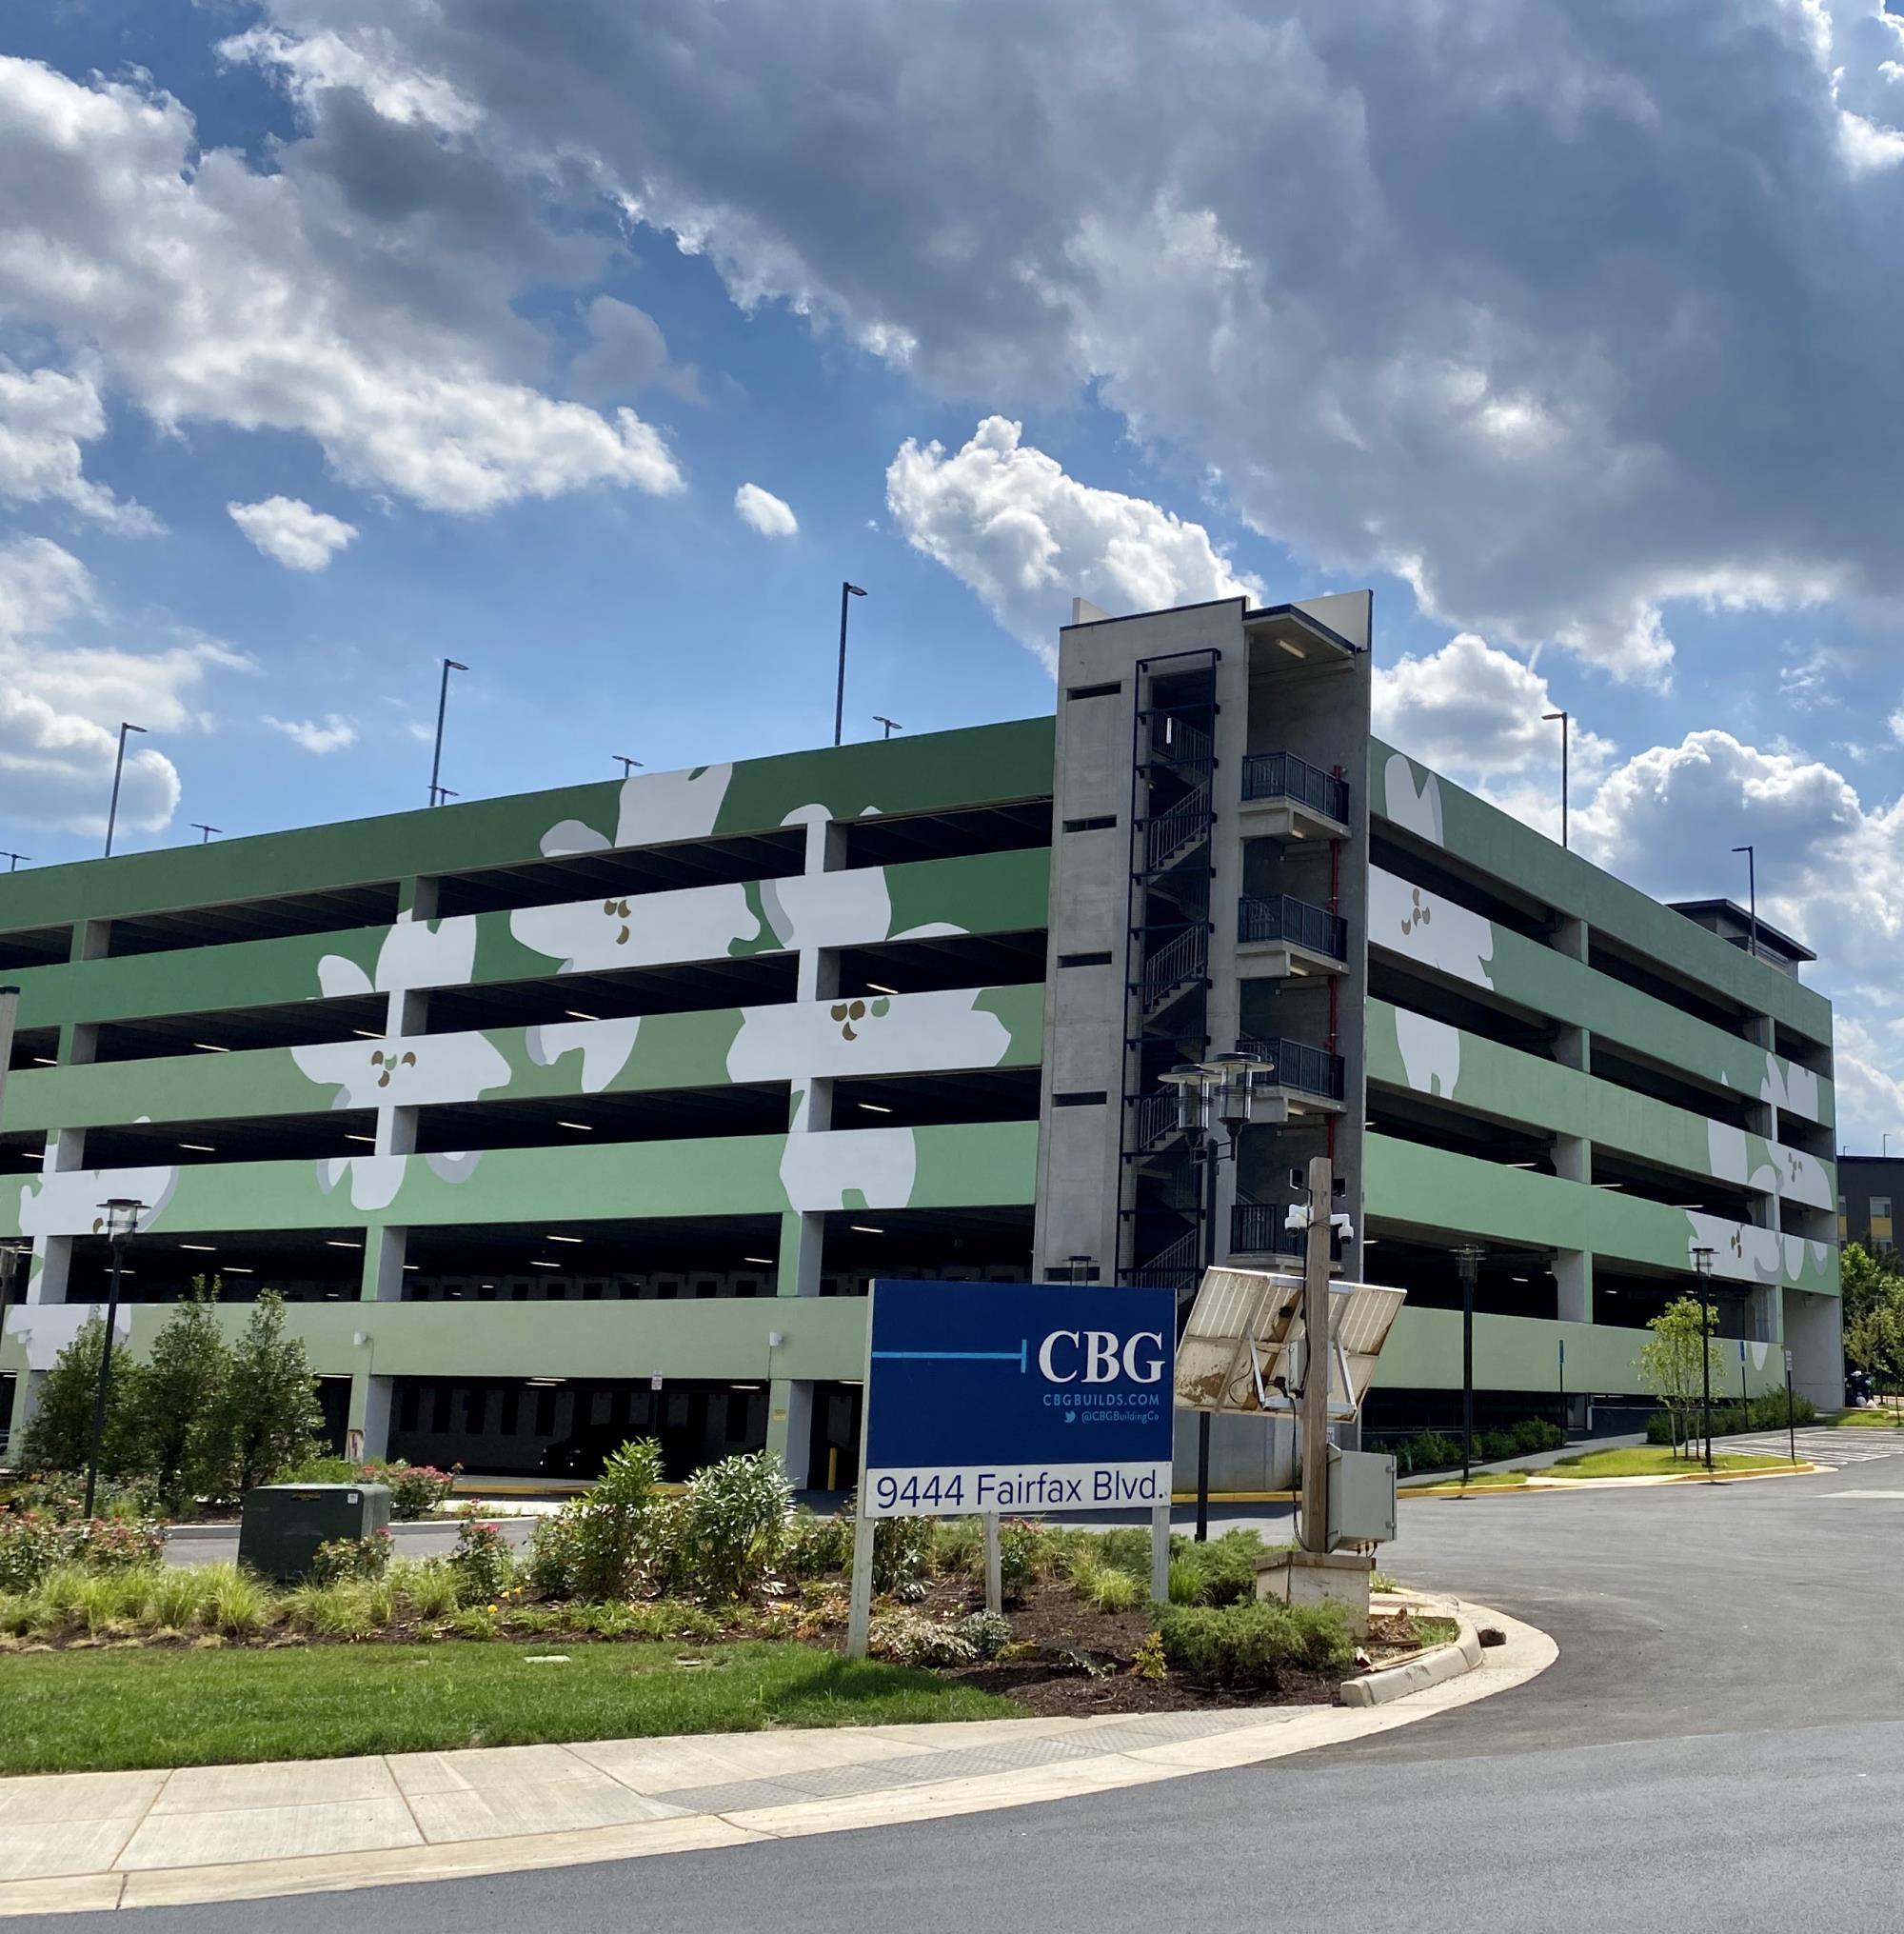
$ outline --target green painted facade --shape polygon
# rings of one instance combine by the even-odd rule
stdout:
[[[960,1229],[1023,1228],[1023,1273],[1038,1169],[1038,1106],[961,1120],[955,1099],[1043,1061],[1042,968],[995,979],[991,944],[1041,963],[1052,875],[1048,835],[887,864],[852,864],[850,828],[909,820],[956,845],[973,808],[1037,808],[1052,792],[1053,722],[1042,719],[600,784],[16,874],[0,884],[0,952],[21,991],[17,1061],[6,1089],[0,1232],[33,1241],[28,1306],[12,1311],[0,1357],[25,1395],[101,1291],[100,1204],[118,1194],[146,1203],[133,1254],[221,1271],[262,1233],[277,1244],[249,1286],[295,1273],[298,1242],[344,1286],[293,1305],[318,1370],[351,1383],[351,1423],[381,1441],[396,1380],[686,1380],[764,1393],[768,1441],[799,1457],[807,1391],[854,1384],[863,1367],[865,1243],[893,1233],[905,1268],[961,1274]],[[1783,1291],[1834,1297],[1832,1104],[1828,1004],[1378,744],[1367,774],[1376,824],[1544,914],[1544,940],[1379,867],[1370,872],[1370,955],[1555,1033],[1555,1053],[1529,1051],[1419,1006],[1372,998],[1366,1011],[1370,1093],[1418,1097],[1571,1151],[1577,1173],[1536,1173],[1379,1131],[1369,1136],[1364,1208],[1370,1226],[1428,1242],[1470,1232],[1578,1260],[1571,1320],[1489,1314],[1478,1332],[1483,1382],[1544,1389],[1560,1338],[1587,1388],[1631,1392],[1636,1331],[1590,1322],[1594,1267],[1685,1275],[1694,1246],[1715,1248],[1716,1275],[1761,1296],[1753,1375],[1772,1380]],[[537,1260],[536,1287],[472,1302],[483,1268],[426,1267],[406,1257],[492,1229],[699,1227],[747,1225],[755,1295],[728,1264],[702,1300],[590,1292],[584,1280],[620,1266]],[[639,971],[673,976],[669,1002],[611,1015],[543,999],[538,1021],[433,1028],[431,999],[601,986]],[[1754,1215],[1729,1222],[1593,1185],[1594,1148],[1737,1193]],[[550,1146],[544,1118],[553,1107],[694,1107],[764,1094],[783,1120],[671,1135],[668,1115],[602,1115],[578,1141]],[[1382,1368],[1385,1384],[1443,1390],[1459,1379],[1445,1309],[1408,1312]],[[1595,967],[1593,935],[1755,1017],[1737,1032]],[[1673,1101],[1594,1072],[1592,1042],[1672,1074]],[[776,997],[734,1002],[720,975],[736,965],[784,969]],[[842,990],[840,961],[868,948],[896,987]],[[618,853],[734,875],[663,887]],[[431,1122],[498,1122],[467,1150],[430,1146]],[[475,882],[501,906],[435,917],[444,890]],[[892,1082],[907,1121],[864,1087],[836,1109],[838,1085]],[[136,1348],[164,1316],[143,1301],[127,1317]],[[319,1154],[274,1152],[298,1133],[334,1136]],[[833,1268],[827,1245],[859,1237],[854,1262]],[[777,859],[740,877],[752,840]],[[101,1166],[100,1138],[140,1158]],[[364,923],[367,893],[394,916]]]

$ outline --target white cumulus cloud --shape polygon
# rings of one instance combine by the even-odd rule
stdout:
[[[1241,595],[1260,602],[1263,588],[1251,575],[1236,572],[1202,526],[1178,518],[1147,500],[1081,483],[1046,453],[1022,444],[1021,424],[994,415],[983,420],[958,452],[907,439],[887,469],[887,504],[897,526],[915,548],[942,565],[969,587],[1005,628],[1048,664],[1055,662],[1057,630],[1068,619],[1071,597],[1080,595],[1116,613]]]
[[[288,568],[309,572],[324,570],[334,555],[359,534],[357,528],[332,515],[315,510],[300,499],[276,495],[253,504],[228,503],[228,513],[257,549]]]
[[[0,318],[84,346],[105,388],[125,393],[165,429],[202,421],[310,436],[347,481],[391,491],[435,510],[472,512],[601,483],[668,494],[684,483],[662,434],[625,407],[609,415],[544,394],[528,377],[535,333],[511,310],[511,297],[538,275],[578,272],[596,246],[566,247],[530,219],[518,246],[503,211],[446,195],[380,228],[313,159],[323,133],[285,146],[267,173],[231,150],[201,150],[187,108],[143,81],[78,83],[34,61],[3,58],[0,76]],[[376,76],[327,57],[314,65],[337,83],[321,100],[346,103],[370,89],[365,126],[347,129],[351,165],[375,174],[443,162],[445,92],[411,89],[393,99]],[[295,69],[304,36],[269,56]]]
[[[745,482],[735,492],[734,507],[741,519],[759,534],[769,537],[788,537],[797,533],[799,527],[794,511],[783,500],[751,482]]]
[[[306,751],[320,756],[348,748],[356,742],[357,732],[354,722],[339,714],[329,711],[320,720],[286,720],[268,715],[262,719],[262,723],[284,735]]]
[[[106,621],[95,588],[80,561],[50,540],[30,537],[0,541],[0,814],[18,824],[103,835],[121,721],[131,721],[154,735],[195,733],[208,728],[204,688],[216,673],[255,669],[247,656],[202,638],[149,652],[84,643],[75,635]],[[176,768],[161,749],[134,738],[128,751],[119,808],[121,829],[158,830],[169,822],[181,793]]]
[[[108,422],[98,391],[88,378],[45,366],[26,371],[0,357],[0,496],[17,502],[62,501],[91,520],[123,532],[144,534],[161,529],[158,520],[140,505],[120,501],[110,489],[84,476],[82,446],[103,435]]]

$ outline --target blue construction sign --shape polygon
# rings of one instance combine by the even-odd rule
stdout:
[[[862,1500],[866,1516],[949,1515],[1073,1508],[1146,1507],[1170,1501],[1176,1302],[1170,1289],[1060,1285],[1004,1285],[893,1280],[872,1285],[868,1369],[864,1391]]]

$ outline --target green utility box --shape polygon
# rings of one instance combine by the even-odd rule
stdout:
[[[246,1493],[242,1507],[238,1562],[277,1582],[288,1583],[307,1576],[319,1545],[329,1541],[364,1539],[388,1526],[390,1520],[390,1488],[379,1484],[323,1484],[262,1485]]]

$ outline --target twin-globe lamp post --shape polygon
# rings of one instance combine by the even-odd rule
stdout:
[[[1218,1162],[1238,1157],[1240,1128],[1253,1119],[1258,1076],[1271,1071],[1272,1064],[1231,1050],[1202,1063],[1179,1065],[1160,1078],[1177,1091],[1179,1126],[1203,1169],[1201,1269],[1207,1270],[1216,1261],[1217,1185]],[[1211,1428],[1210,1412],[1203,1410],[1198,1416],[1197,1542],[1207,1541]],[[1217,1123],[1227,1132],[1227,1143],[1220,1144],[1214,1132]]]
[[[114,1198],[100,1206],[105,1213],[105,1230],[111,1246],[110,1279],[92,1422],[84,1501],[84,1516],[89,1521],[93,1517],[98,1471],[107,1415],[113,1343],[125,1246],[136,1229],[139,1215],[148,1206],[136,1199]]]

